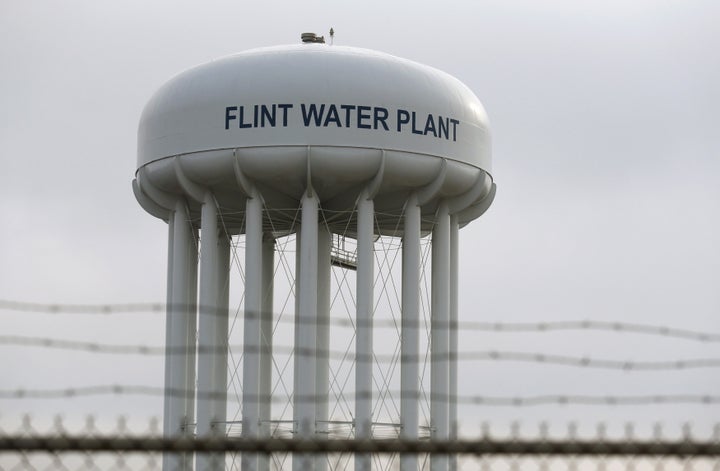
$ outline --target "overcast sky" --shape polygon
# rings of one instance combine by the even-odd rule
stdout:
[[[488,213],[461,231],[461,320],[524,322],[588,319],[662,325],[705,332],[720,333],[720,118],[720,4],[714,1],[571,1],[317,2],[44,1],[2,0],[0,10],[0,299],[70,303],[116,303],[165,300],[166,225],[145,213],[134,200],[130,185],[135,168],[137,124],[144,104],[161,84],[182,70],[218,57],[256,47],[299,42],[300,32],[336,30],[335,44],[375,49],[437,67],[459,78],[479,96],[489,114],[493,136],[493,175],[498,187],[497,198]],[[461,363],[461,395],[525,396],[545,393],[599,395],[666,394],[720,394],[720,372],[717,368],[656,372],[629,372],[479,361]],[[90,384],[162,384],[162,359],[105,357],[0,345],[0,389],[69,387]],[[639,335],[583,332],[504,334],[462,332],[460,351],[498,349],[597,357],[630,361],[720,357],[720,345]],[[539,406],[530,408],[468,407],[463,415],[467,422],[608,421],[613,423],[694,422],[705,429],[719,418],[720,406],[669,405],[624,407]],[[0,333],[124,343],[161,344],[164,339],[162,314],[91,317],[0,312]],[[112,397],[51,401],[0,401],[0,415],[54,412],[160,415],[158,398]]]

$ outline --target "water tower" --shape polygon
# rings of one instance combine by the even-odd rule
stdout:
[[[249,437],[270,436],[279,413],[274,407],[279,371],[273,368],[273,349],[278,350],[273,291],[277,286],[279,241],[295,250],[295,258],[283,266],[293,272],[292,379],[288,392],[291,437],[326,438],[334,413],[329,412],[331,321],[331,270],[351,270],[354,373],[346,382],[353,385],[350,427],[353,438],[370,438],[381,424],[374,404],[397,383],[398,413],[387,419],[400,436],[412,439],[426,433],[436,439],[450,439],[457,420],[457,362],[458,230],[485,212],[496,195],[490,173],[490,137],[485,111],[476,96],[458,80],[434,68],[371,50],[321,44],[313,35],[303,35],[303,44],[250,50],[184,71],[161,87],[146,105],[139,124],[137,173],[132,188],[143,209],[168,223],[168,261],[164,420],[164,435],[225,435],[229,429],[227,396],[229,376],[237,377],[241,386],[241,435]],[[377,293],[391,282],[377,279],[380,240],[396,241],[400,267],[395,284],[399,302],[397,382],[374,379]],[[234,287],[229,272],[233,253],[242,267],[242,361],[228,365],[229,293]],[[195,457],[165,455],[163,469],[225,469],[225,457],[199,455]],[[322,457],[293,456],[292,469],[328,469]],[[269,469],[267,457],[243,455],[242,469]],[[401,469],[418,470],[418,456],[402,456]],[[354,469],[371,469],[371,456],[354,456]],[[422,347],[430,350],[428,378],[421,371]],[[448,469],[449,459],[434,458],[432,469]],[[429,334],[422,333],[421,310],[428,312]],[[427,418],[420,418],[421,402],[429,402]],[[427,295],[420,295],[427,278]],[[421,395],[424,380],[430,385]]]

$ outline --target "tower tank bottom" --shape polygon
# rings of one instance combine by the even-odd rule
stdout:
[[[234,234],[244,232],[242,227],[247,196],[237,182],[236,168],[253,181],[264,202],[264,231],[279,234],[294,230],[301,197],[308,187],[317,193],[327,226],[331,231],[347,233],[347,226],[353,226],[354,209],[362,191],[378,176],[378,188],[375,196],[376,230],[383,235],[398,235],[402,230],[402,218],[405,202],[411,193],[435,185],[433,197],[422,207],[424,232],[432,228],[432,217],[440,200],[467,194],[479,185],[481,189],[475,189],[479,201],[491,191],[492,181],[485,172],[469,164],[422,154],[399,151],[332,146],[269,146],[263,147],[215,150],[165,158],[149,163],[139,171],[143,186],[150,185],[169,194],[183,194],[183,185],[178,180],[178,169],[191,182],[204,182],[203,187],[214,195],[221,210],[227,230]],[[202,204],[188,197],[188,205],[192,219],[199,219]],[[461,225],[468,223],[469,219],[460,221]]]

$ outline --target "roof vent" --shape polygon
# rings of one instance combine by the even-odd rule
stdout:
[[[302,33],[301,35],[301,39],[303,43],[325,43],[325,41],[324,36],[318,36],[314,33]]]

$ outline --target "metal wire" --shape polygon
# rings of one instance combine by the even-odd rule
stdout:
[[[461,404],[488,406],[509,406],[514,407],[548,405],[627,406],[631,405],[684,404],[701,404],[705,405],[720,404],[720,395],[706,394],[609,395],[551,395],[514,396],[459,395],[457,401]],[[52,389],[8,389],[0,390],[0,399],[67,399],[103,395],[136,395],[161,397],[165,394],[178,397],[186,397],[189,392],[182,389],[166,389],[154,386],[114,384],[102,385]],[[197,397],[212,399],[222,399],[225,395],[197,391]],[[317,402],[321,397],[314,395],[297,397],[299,401]],[[427,397],[442,400],[450,400],[447,395],[431,395]],[[284,402],[285,398],[272,397],[272,402]],[[400,391],[392,391],[398,398],[403,396]],[[228,397],[228,401],[240,399]],[[347,394],[354,395],[354,391]],[[364,397],[361,393],[359,397]]]
[[[546,332],[574,330],[640,334],[710,343],[720,343],[720,333],[710,333],[659,325],[643,324],[609,321],[577,320],[549,321],[533,323],[491,322],[460,322],[457,326],[460,330],[493,332],[495,333]],[[9,300],[0,300],[0,311],[26,312],[48,314],[79,314],[100,315],[142,313],[152,313],[165,314],[167,306],[162,303],[87,304],[34,303]],[[396,328],[394,321],[381,319],[374,322],[373,327]],[[352,323],[346,319],[332,318],[329,323],[339,326],[353,327]],[[204,313],[206,312],[200,305],[199,310]],[[294,322],[293,318],[287,322]]]
[[[505,361],[542,364],[567,367],[576,367],[634,371],[682,370],[704,368],[720,368],[720,358],[696,358],[661,361],[631,361],[586,357],[578,357],[541,353],[509,351],[473,351],[456,354],[437,356],[443,361],[449,357],[456,358],[460,361]],[[194,346],[169,347],[141,345],[118,345],[61,339],[0,335],[0,346],[16,346],[48,348],[101,354],[170,355],[183,355],[192,351],[204,353],[224,350],[258,352],[263,348],[251,348],[244,350],[242,345],[220,346],[216,347]],[[330,358],[356,360],[358,356],[348,351],[322,350],[314,349],[306,352],[299,348],[277,345],[272,348],[275,353],[293,353],[320,354]],[[373,359],[378,363],[396,363],[398,354],[380,354],[374,353],[367,359]],[[412,361],[425,361],[425,355],[423,354],[408,359]]]

